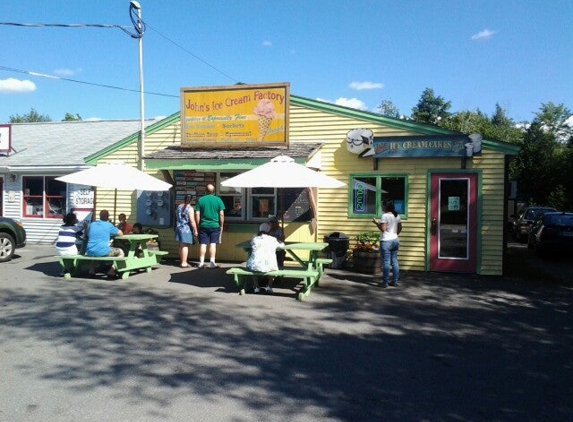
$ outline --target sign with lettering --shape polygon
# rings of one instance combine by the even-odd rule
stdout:
[[[82,209],[92,209],[94,205],[94,192],[91,188],[81,187],[78,185],[70,184],[69,190],[68,207],[73,209],[77,208]]]
[[[374,138],[373,144],[374,150],[374,157],[378,158],[401,157],[463,157],[466,153],[465,145],[469,140],[466,135],[434,135],[430,136],[414,136],[394,137]]]
[[[354,208],[354,213],[364,213],[368,210],[366,206],[367,202],[368,191],[366,183],[356,180],[355,179],[353,193],[354,191],[354,202],[353,200]]]
[[[220,147],[274,145],[286,145],[288,141],[289,84],[284,82],[279,84],[253,85],[238,85],[218,87],[194,88],[181,88],[181,147]]]

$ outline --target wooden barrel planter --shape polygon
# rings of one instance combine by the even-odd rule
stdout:
[[[382,273],[381,264],[380,251],[367,251],[353,250],[353,270],[360,273],[379,275],[383,274]]]

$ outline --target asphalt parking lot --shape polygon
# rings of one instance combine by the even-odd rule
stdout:
[[[168,263],[150,273],[133,274],[128,280],[82,279],[65,280],[58,276],[59,270],[51,247],[28,245],[13,261],[0,265],[0,421],[449,421],[573,421],[572,281],[543,275],[544,264],[532,270],[504,277],[404,272],[401,288],[380,289],[378,279],[341,270],[328,270],[321,283],[303,303],[295,300],[296,286],[288,280],[278,284],[274,295],[238,295],[224,268],[213,270],[187,270]],[[510,259],[520,260],[522,250],[517,247]]]

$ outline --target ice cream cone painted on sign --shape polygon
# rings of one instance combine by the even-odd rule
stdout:
[[[276,117],[276,114],[274,108],[274,104],[271,100],[267,99],[262,99],[257,104],[254,109],[254,113],[258,118],[259,134],[258,141],[262,141],[264,138],[270,126],[272,119]]]
[[[258,140],[261,141],[263,140],[269,128],[272,118],[267,117],[263,116],[259,116],[258,118],[259,134]]]

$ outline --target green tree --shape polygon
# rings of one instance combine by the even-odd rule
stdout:
[[[568,120],[572,118],[572,112],[562,104],[556,105],[551,102],[546,103],[542,103],[539,112],[535,113],[536,118],[534,119],[541,123],[546,131],[554,135],[556,141],[566,143],[571,142],[573,135],[573,128]]]
[[[449,110],[451,106],[451,102],[446,100],[440,96],[436,96],[432,88],[426,88],[423,92],[420,99],[415,107],[412,108],[412,114],[411,119],[417,122],[428,124],[438,124],[442,120],[448,119],[450,116]]]
[[[61,121],[82,121],[81,115],[77,114],[74,116],[74,115],[70,113],[66,113],[63,120]]]
[[[381,115],[388,117],[395,118],[400,118],[400,114],[399,110],[394,104],[391,100],[387,99],[382,101],[382,103],[378,106],[378,110],[379,110]]]
[[[40,122],[49,122],[53,120],[47,115],[41,115],[32,107],[29,113],[22,115],[15,114],[10,116],[9,119],[9,123],[19,123]]]
[[[533,203],[551,205],[559,209],[573,209],[573,149],[566,141],[571,139],[571,129],[566,121],[570,116],[568,109],[561,104],[557,106],[552,103],[542,104],[539,111],[531,124],[527,129],[517,158],[512,162],[511,173],[513,179],[518,181],[518,189],[523,199]]]
[[[521,142],[523,136],[523,132],[513,120],[507,116],[505,110],[496,103],[496,109],[491,119],[484,113],[479,110],[475,111],[463,111],[454,113],[447,119],[440,121],[438,125],[447,129],[467,134],[480,133],[486,139],[512,143],[515,144]]]

